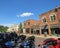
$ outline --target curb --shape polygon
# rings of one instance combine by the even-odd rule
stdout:
[[[20,35],[32,36],[43,38],[60,38],[60,35],[59,37],[53,36],[49,36],[45,37],[42,35],[38,36],[40,35],[35,35],[31,34],[33,35],[27,34],[22,34]]]

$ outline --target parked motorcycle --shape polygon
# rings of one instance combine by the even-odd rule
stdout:
[[[56,38],[49,38],[45,40],[44,40],[41,45],[38,45],[38,47],[43,48],[57,48],[55,47],[59,44],[57,43],[58,39]]]

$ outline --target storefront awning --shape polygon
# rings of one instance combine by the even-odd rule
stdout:
[[[32,29],[35,30],[40,30],[40,28],[35,28],[37,29]]]
[[[58,24],[54,24],[50,25],[50,28],[60,28],[60,25]]]

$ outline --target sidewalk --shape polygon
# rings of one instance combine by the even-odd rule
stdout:
[[[46,37],[44,35],[40,35],[28,34],[22,34],[20,35],[32,36],[43,38],[56,38],[60,38],[60,36],[58,37],[53,35],[51,36],[47,35]]]

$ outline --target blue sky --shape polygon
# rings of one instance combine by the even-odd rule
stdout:
[[[39,20],[39,15],[45,12],[47,12],[47,11],[52,9],[56,7],[56,6],[60,6],[60,0],[0,0],[0,24],[6,25],[15,24],[19,24],[19,23],[29,19]]]

